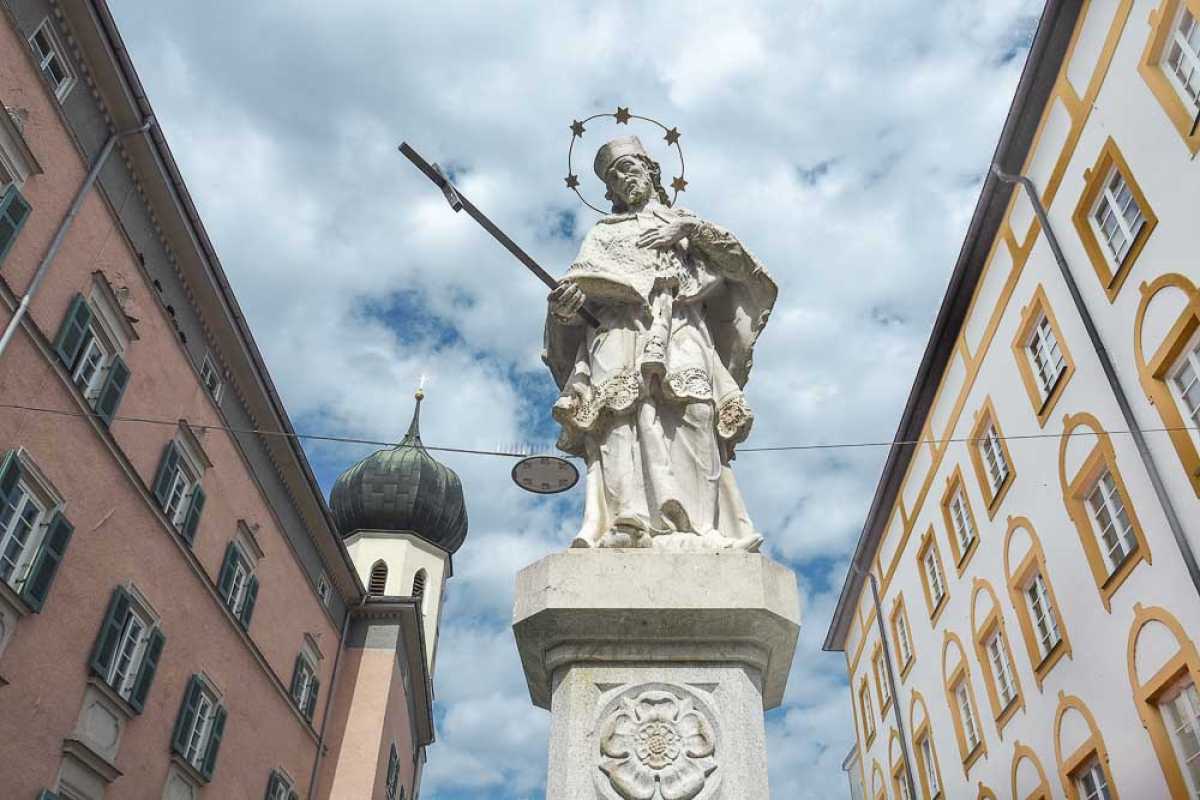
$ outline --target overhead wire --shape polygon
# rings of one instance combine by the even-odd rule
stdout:
[[[879,440],[852,442],[816,443],[736,448],[738,453],[767,452],[813,451],[911,446],[926,444],[971,443],[983,441],[984,437],[947,437],[939,439]],[[381,447],[397,447],[400,442],[325,434],[292,432],[187,422],[190,428],[199,431],[222,431],[237,435],[267,436],[337,443],[367,445]],[[537,447],[506,450],[469,448],[432,445],[422,442],[423,449],[440,452],[513,458],[524,458],[540,451]],[[100,418],[98,413],[49,408],[12,403],[0,403],[0,409],[6,409],[79,418]],[[180,421],[175,419],[115,415],[110,421],[170,426],[177,426]],[[1005,441],[1060,439],[1063,433],[1042,433],[1003,435],[994,438]],[[1069,435],[1131,435],[1132,431],[1125,429],[1077,429]],[[1200,427],[1188,426],[1142,428],[1141,433],[1168,433],[1182,431],[1200,432]]]

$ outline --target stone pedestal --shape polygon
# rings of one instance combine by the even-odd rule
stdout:
[[[759,555],[743,553],[665,553],[658,550],[571,550],[546,557],[523,570],[517,578],[514,631],[533,703],[553,712],[546,800],[769,800],[763,712],[781,704],[801,622],[799,596],[793,572]]]

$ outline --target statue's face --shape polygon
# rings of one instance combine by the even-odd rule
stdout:
[[[618,158],[609,169],[606,176],[606,183],[612,194],[620,198],[627,208],[641,208],[650,198],[653,191],[652,178],[648,168],[641,160],[630,155]]]

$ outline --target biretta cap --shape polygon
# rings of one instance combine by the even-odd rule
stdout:
[[[615,138],[602,146],[598,151],[594,163],[594,172],[603,182],[608,170],[616,160],[623,156],[630,155],[641,155],[650,157],[636,136],[628,136]]]

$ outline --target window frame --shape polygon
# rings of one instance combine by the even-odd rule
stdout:
[[[872,669],[876,686],[876,691],[879,698],[880,718],[884,721],[888,709],[891,705],[894,699],[891,695],[887,679],[882,644],[877,643],[872,654]]]
[[[23,545],[12,574],[7,578],[0,578],[0,583],[16,597],[21,597],[25,586],[30,577],[32,566],[36,561],[56,514],[65,514],[66,504],[62,495],[39,468],[28,451],[23,446],[6,451],[0,450],[0,472],[6,465],[10,457],[19,473],[16,485],[21,488],[27,497],[32,499],[39,512],[28,538]],[[0,533],[0,554],[2,554],[8,535],[7,524]]]
[[[986,594],[990,599],[992,607],[985,617],[976,623],[974,646],[983,676],[985,688],[998,733],[1002,736],[1005,728],[1017,711],[1024,708],[1024,695],[1012,652],[1011,645],[998,597],[987,582],[980,578],[975,581],[972,602],[972,619],[975,619],[975,606],[981,594]],[[1013,695],[1005,702],[1001,695],[999,677],[996,673],[991,643],[998,639],[1000,643],[1002,659],[1006,667]]]
[[[1017,471],[995,409],[992,399],[988,397],[976,414],[968,445],[970,456],[984,500],[984,504],[989,521],[994,518],[1017,477]],[[998,486],[993,486],[990,469],[985,463],[984,448],[990,442],[994,442],[997,450],[1004,462],[1005,474]]]
[[[1058,707],[1055,714],[1054,737],[1056,756],[1058,763],[1059,777],[1068,800],[1083,800],[1079,792],[1076,777],[1093,759],[1103,771],[1112,800],[1118,800],[1119,794],[1109,764],[1109,755],[1100,732],[1091,713],[1078,697],[1060,691]],[[1074,710],[1083,717],[1089,728],[1089,736],[1071,754],[1062,754],[1061,749],[1062,720],[1068,710]]]
[[[955,736],[965,777],[969,778],[970,768],[987,753],[987,744],[981,724],[981,717],[970,674],[966,651],[957,635],[947,631],[943,651],[943,670],[945,694],[955,732]],[[965,724],[962,713],[960,690],[965,694],[966,703],[976,738],[976,742],[972,745],[967,737]],[[958,651],[957,662],[949,672],[945,671],[946,659],[951,656],[950,651],[952,647]]]
[[[1071,644],[1068,630],[1047,569],[1045,555],[1039,538],[1031,522],[1026,517],[1014,517],[1010,522],[1005,544],[1005,571],[1008,591],[1018,622],[1027,655],[1039,690],[1052,669],[1066,655],[1071,654]],[[1054,617],[1059,638],[1055,645],[1046,652],[1042,651],[1040,638],[1027,595],[1028,588],[1037,577],[1041,578]],[[1027,551],[1015,567],[1010,562],[1010,547],[1017,530],[1023,530],[1030,543]]]
[[[936,627],[939,619],[948,604],[950,594],[943,562],[937,542],[934,528],[932,524],[922,538],[916,555],[931,625]],[[942,590],[940,596],[935,597],[929,572],[928,560],[932,557]]]
[[[944,797],[944,784],[941,774],[935,745],[927,719],[913,734],[914,748],[917,762],[921,788],[924,800],[936,800],[940,797]],[[936,784],[932,793],[929,783],[931,778],[935,780]]]
[[[1114,139],[1110,135],[1102,146],[1094,165],[1084,172],[1084,188],[1072,217],[1075,228],[1109,302],[1114,302],[1158,223],[1158,219]],[[1120,173],[1140,211],[1144,221],[1121,261],[1117,262],[1104,242],[1098,236],[1093,217],[1093,212],[1114,172]]]
[[[1040,427],[1044,428],[1075,372],[1075,363],[1063,335],[1062,330],[1042,284],[1038,284],[1029,302],[1022,308],[1018,328],[1011,345],[1022,381]],[[1031,352],[1032,344],[1042,320],[1046,321],[1056,341],[1063,364],[1054,382],[1048,390],[1043,386]]]
[[[1064,498],[1068,513],[1075,525],[1088,564],[1105,609],[1111,612],[1111,599],[1138,565],[1143,562],[1151,563],[1152,558],[1149,543],[1126,484],[1119,469],[1111,439],[1097,419],[1091,414],[1082,413],[1066,417],[1060,446],[1059,465]],[[1120,495],[1137,545],[1115,568],[1110,570],[1106,558],[1101,551],[1101,540],[1087,499],[1093,487],[1104,471],[1109,472]],[[1095,443],[1074,476],[1068,478],[1066,465],[1067,449],[1072,434],[1080,427],[1091,428]]]
[[[912,628],[907,613],[902,592],[897,597],[889,618],[891,630],[896,646],[898,663],[900,668],[901,682],[905,681],[915,662],[915,648],[912,638]],[[906,661],[904,657],[904,650],[908,651]],[[901,647],[902,642],[907,647]],[[901,636],[902,629],[905,635]]]
[[[947,479],[947,483],[940,504],[958,576],[962,577],[968,565],[979,548],[980,532],[978,522],[972,506],[960,466],[956,466]],[[969,523],[973,533],[973,537],[964,550],[955,521],[954,501],[961,496],[961,505],[965,513],[964,519]]]
[[[1173,78],[1168,74],[1169,67],[1165,63],[1173,33],[1185,7],[1200,21],[1200,0],[1164,0],[1150,13],[1148,38],[1138,63],[1138,71],[1165,113],[1191,155],[1200,152],[1200,127],[1193,133],[1191,129],[1197,113],[1197,107],[1184,101]]]
[[[859,706],[863,729],[864,741],[864,750],[871,747],[876,735],[876,725],[867,676],[863,675],[860,681],[858,693]]]
[[[35,59],[39,74],[49,87],[57,102],[62,104],[75,85],[77,78],[74,66],[69,58],[51,18],[47,15],[27,37],[27,43]],[[53,85],[45,71],[51,60],[56,58],[64,75],[63,81]],[[38,34],[43,34],[50,49],[49,53],[40,52],[40,46],[34,42]]]
[[[211,352],[206,352],[202,361],[200,369],[200,381],[205,391],[214,402],[219,403],[221,399],[224,387],[223,373],[218,368]],[[210,385],[210,378],[215,385]]]

